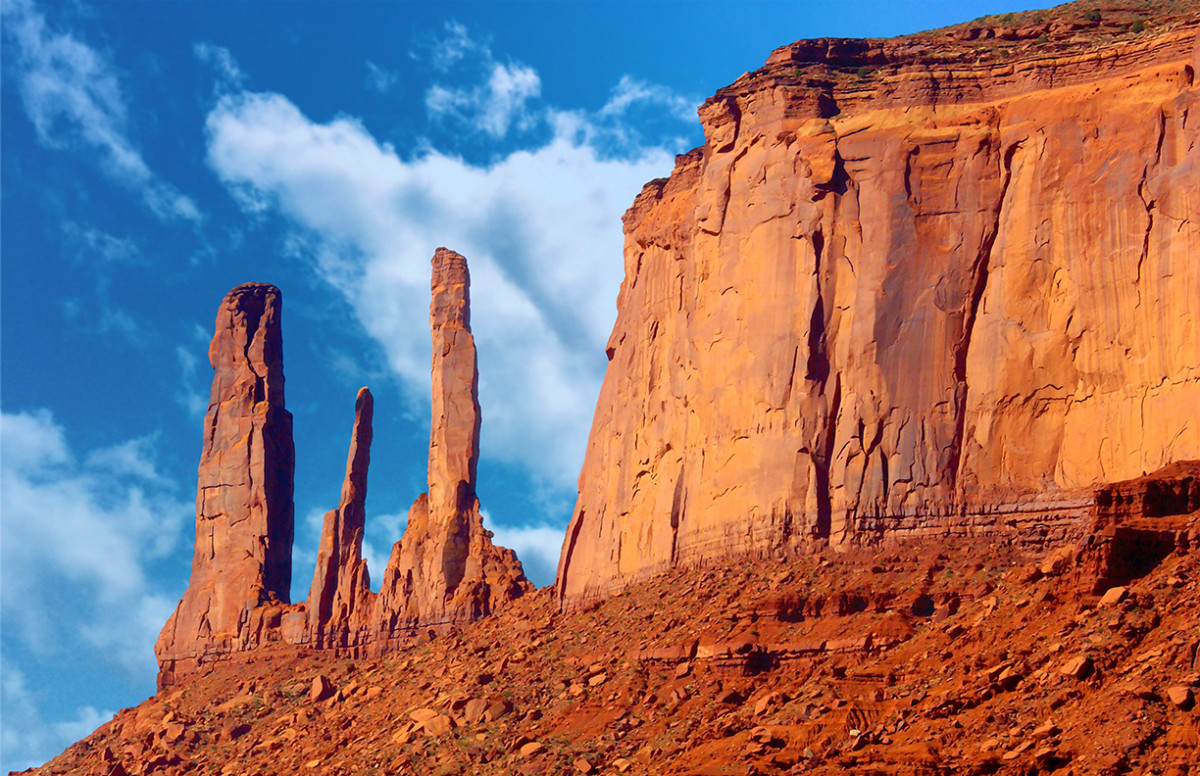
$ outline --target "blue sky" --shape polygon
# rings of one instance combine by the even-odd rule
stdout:
[[[195,472],[211,371],[206,354],[216,308],[225,291],[246,280],[273,282],[284,291],[285,368],[297,450],[294,598],[303,596],[311,579],[321,515],[338,501],[357,387],[369,384],[376,396],[375,440],[369,484],[366,553],[376,579],[412,501],[424,488],[429,385],[428,278],[430,255],[441,244],[465,254],[473,267],[473,322],[479,350],[483,420],[478,492],[498,542],[515,548],[538,585],[551,583],[600,380],[622,272],[620,216],[646,180],[669,174],[674,156],[702,142],[695,109],[706,96],[762,63],[771,49],[803,37],[895,35],[1016,9],[1002,2],[759,2],[203,3],[197,2],[43,3],[3,0],[0,369],[0,551],[3,696],[0,771],[38,764],[154,690],[153,640],[185,588],[190,567]]]

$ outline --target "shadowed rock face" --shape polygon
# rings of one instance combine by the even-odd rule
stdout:
[[[1193,12],[1151,36],[1131,37],[1111,46],[1019,44],[1004,61],[946,54],[919,41],[809,41],[788,46],[701,106],[706,144],[679,158],[671,178],[649,183],[625,215],[625,275],[573,518],[564,543],[556,587],[566,607],[605,595],[642,576],[730,555],[786,553],[814,542],[842,547],[898,536],[998,533],[1035,543],[1070,538],[1084,531],[1094,485],[1138,476],[1175,460],[1200,457],[1200,323],[1200,125],[1197,121],[1197,15]]]
[[[477,361],[469,314],[469,273],[465,257],[440,247],[432,259],[430,322],[432,335],[432,409],[427,494],[421,494],[410,509],[404,537],[394,547],[382,580],[375,625],[380,629],[375,639],[381,644],[406,636],[418,626],[454,624],[479,618],[530,588],[514,552],[492,545],[490,532],[483,528],[475,488],[480,426]]]
[[[370,614],[373,603],[368,572],[362,551],[368,471],[372,438],[373,396],[365,386],[358,393],[345,477],[338,508],[325,515],[316,566],[308,600],[307,616],[310,643],[319,647],[345,647],[349,634],[357,629]]]
[[[291,579],[294,453],[291,414],[285,409],[281,324],[282,295],[275,286],[250,282],[233,289],[221,304],[208,354],[215,372],[205,421],[201,459],[198,472],[196,539],[191,576],[186,593],[160,635],[155,651],[165,675],[173,672],[178,664],[185,671],[207,655],[249,648],[259,635],[251,612],[266,604],[288,602]]]

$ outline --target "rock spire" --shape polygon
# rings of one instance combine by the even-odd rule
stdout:
[[[258,632],[253,626],[253,611],[264,604],[289,602],[293,532],[293,485],[294,455],[291,414],[285,409],[281,323],[282,294],[275,286],[249,282],[231,290],[219,308],[208,357],[215,372],[205,421],[197,490],[195,547],[190,581],[185,595],[160,634],[155,651],[167,681],[177,667],[187,671],[208,655],[252,647]]]
[[[373,396],[366,386],[358,391],[345,477],[338,508],[325,515],[314,576],[307,603],[307,618],[310,644],[319,647],[345,647],[353,639],[373,604],[367,567],[362,555],[367,479],[372,438]]]
[[[173,684],[205,663],[243,652],[292,645],[331,650],[347,655],[380,654],[411,641],[416,635],[449,629],[484,616],[531,589],[515,552],[495,546],[483,525],[475,489],[480,427],[477,357],[470,325],[468,267],[463,256],[441,247],[432,259],[431,310],[433,400],[426,491],[413,504],[404,536],[393,548],[379,594],[372,593],[363,547],[368,470],[373,436],[373,396],[365,386],[358,392],[345,476],[337,509],[326,514],[308,600],[289,605],[293,527],[293,469],[292,418],[284,407],[279,289],[263,284],[240,285],[226,296],[219,311],[209,356],[215,371],[199,473],[196,544],[191,578],[183,599],[163,629],[156,646],[160,688]]]
[[[492,545],[490,532],[483,528],[475,489],[480,427],[476,349],[470,326],[469,271],[464,256],[440,247],[432,259],[430,320],[432,339],[432,410],[428,472],[428,492],[420,495],[411,507],[404,536],[394,547],[382,580],[377,617],[381,642],[402,638],[416,626],[452,624],[477,619],[530,588],[514,552]]]

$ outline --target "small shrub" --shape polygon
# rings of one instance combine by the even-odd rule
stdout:
[[[1131,32],[1135,34],[1139,34],[1143,32],[1145,28],[1145,23],[1139,19],[1134,22],[1130,28]]]
[[[1036,39],[1035,44],[1040,45],[1048,43],[1049,39],[1046,34],[1042,34]]]
[[[870,74],[870,69],[866,66],[860,66],[857,71],[857,76],[860,81],[864,79]]]
[[[1101,13],[1097,10],[1091,10],[1085,14],[1085,19],[1090,22],[1097,22],[1101,21]]]

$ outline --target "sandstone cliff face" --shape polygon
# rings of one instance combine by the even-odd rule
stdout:
[[[1117,37],[1101,46],[1063,34],[1046,46],[1033,29],[1002,58],[983,49],[949,58],[918,38],[893,41],[807,41],[784,48],[700,108],[707,143],[679,159],[671,178],[649,183],[626,215],[625,268],[609,357],[556,584],[564,606],[572,607],[651,573],[739,553],[783,553],[816,541],[842,547],[892,536],[1010,532],[1026,542],[1061,538],[1083,530],[1094,485],[1139,475],[1175,460],[1200,456],[1200,119],[1196,82],[1198,14],[1190,9],[1150,35]]]
[[[273,285],[250,283],[233,288],[220,305],[208,356],[215,371],[204,427],[203,445],[198,474],[196,537],[191,577],[186,593],[159,636],[155,651],[164,675],[190,670],[204,656],[253,647],[261,633],[261,616],[254,616],[254,610],[289,602],[293,529],[293,485],[294,455],[291,414],[285,409],[281,324],[282,294]]]
[[[372,438],[373,396],[365,386],[358,392],[345,478],[338,508],[325,515],[314,576],[307,603],[308,636],[311,644],[318,647],[344,647],[350,634],[371,612],[373,603],[368,570],[362,552],[368,471]]]
[[[432,410],[427,494],[421,494],[410,509],[404,537],[394,547],[382,580],[375,621],[380,643],[404,637],[419,626],[444,625],[475,620],[529,589],[520,564],[513,552],[492,545],[490,533],[483,528],[475,488],[479,447],[480,417],[476,351],[470,325],[468,265],[464,256],[440,247],[432,260],[430,320],[432,335]]]

